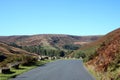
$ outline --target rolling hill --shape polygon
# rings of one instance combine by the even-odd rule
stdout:
[[[34,46],[38,45],[49,46],[61,46],[65,44],[74,44],[76,42],[91,42],[96,40],[101,36],[74,36],[70,35],[56,34],[42,34],[40,35],[23,36],[0,36],[0,41],[7,43],[14,42],[19,45],[22,46]]]
[[[82,45],[87,44],[90,42],[92,42],[96,40],[102,36],[74,36],[70,35],[56,34],[41,34],[39,35],[23,36],[0,36],[0,41],[4,42],[12,46],[17,47],[15,46],[24,47],[28,47],[26,48],[32,47],[32,48],[36,46],[40,46],[43,48],[41,49],[45,49],[60,50],[64,50],[64,51],[72,49],[74,49],[72,50],[76,49]]]
[[[0,42],[0,52],[6,55],[10,55],[21,54],[32,54],[24,50],[10,46],[4,43]]]
[[[5,43],[0,42],[0,67],[6,67],[8,63],[21,62],[23,59],[24,61],[26,56],[27,58],[27,56],[31,58],[33,57],[37,57],[37,55],[26,51],[19,48],[17,48],[10,46]]]

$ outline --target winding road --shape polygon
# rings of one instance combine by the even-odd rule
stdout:
[[[85,68],[81,60],[57,60],[57,61],[46,64],[37,68],[31,70],[18,76],[12,80],[95,80],[92,76]]]

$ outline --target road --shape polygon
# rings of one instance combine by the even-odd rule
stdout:
[[[83,65],[82,61],[78,60],[57,60],[57,61],[46,64],[37,68],[31,70],[18,76],[14,79],[12,80],[95,80],[89,73],[85,68]]]

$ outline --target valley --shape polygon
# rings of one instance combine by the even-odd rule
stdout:
[[[119,80],[119,70],[120,72],[119,66],[120,62],[119,60],[120,44],[119,46],[120,40],[120,29],[117,29],[109,33],[104,36],[74,36],[70,35],[52,34],[47,34],[23,36],[0,36],[0,67],[7,67],[9,63],[13,63],[20,62],[20,65],[27,66],[35,65],[39,58],[42,60],[38,60],[40,61],[45,60],[40,58],[43,56],[49,57],[45,59],[51,59],[54,57],[55,59],[76,59],[83,60],[83,61],[88,69],[96,78],[96,80]],[[44,76],[41,76],[41,79],[44,78]],[[28,80],[31,77],[27,77],[29,78],[24,80]],[[57,76],[55,79],[53,78],[50,79],[56,80]],[[60,64],[56,62],[56,64],[54,65]],[[30,75],[26,73],[24,73],[27,75]],[[55,72],[57,75],[56,71],[52,71]],[[65,77],[62,79],[65,80]],[[70,60],[67,61],[70,62],[68,61],[72,62]],[[103,75],[107,75],[107,77],[105,76]],[[43,75],[42,73],[39,74]],[[15,79],[17,79],[20,77],[18,76],[19,77]],[[66,64],[62,65],[65,66],[65,65]],[[109,76],[112,75],[114,76]],[[90,79],[93,80],[95,79]]]

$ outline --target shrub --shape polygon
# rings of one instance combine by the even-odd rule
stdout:
[[[35,57],[27,56],[23,56],[21,57],[22,61],[22,65],[27,66],[29,66],[35,64],[37,60]]]
[[[84,52],[80,51],[79,52],[75,54],[75,58],[81,58],[79,57],[84,58],[86,57],[86,56]]]

